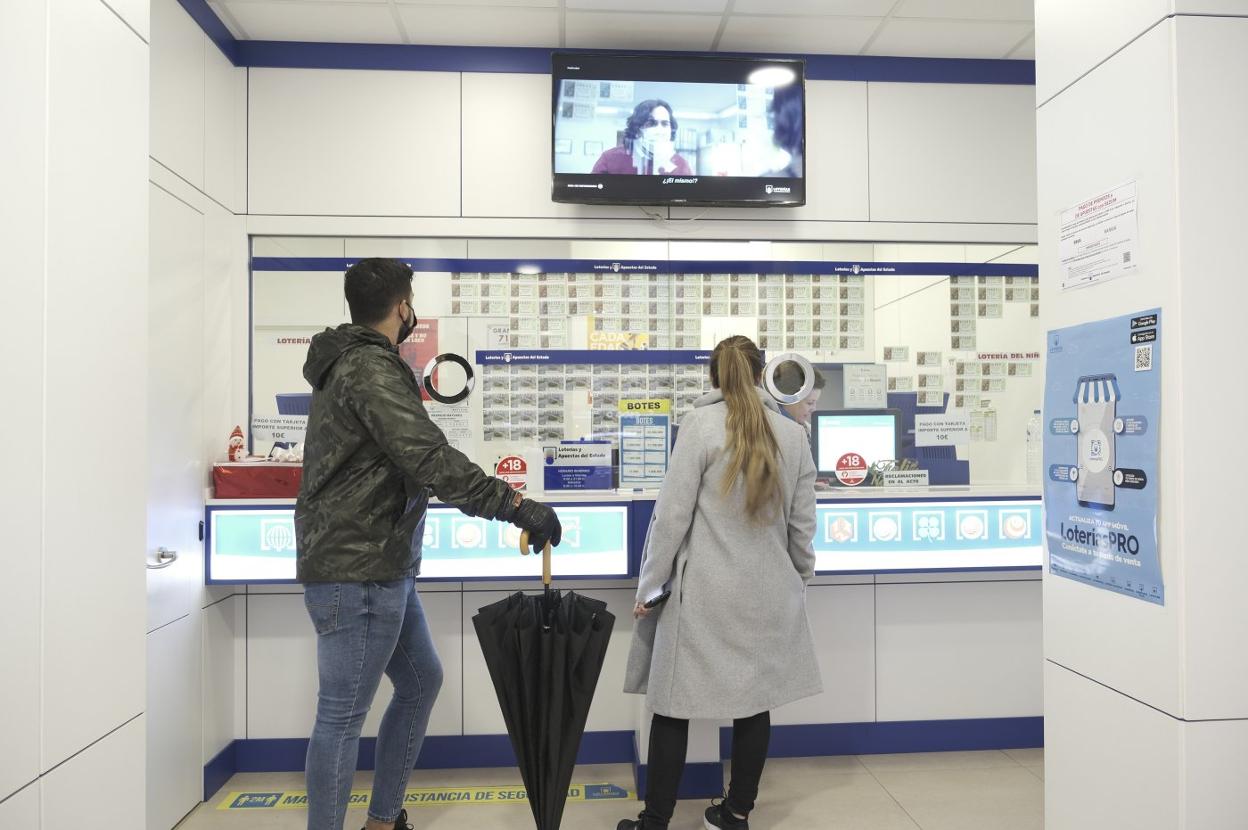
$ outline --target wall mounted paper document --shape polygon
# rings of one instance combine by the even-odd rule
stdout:
[[[1061,266],[1061,286],[1063,291],[1095,284],[1133,273],[1138,267],[1137,185],[1133,181],[1083,202],[1062,212],[1060,222],[1059,255]]]
[[[887,381],[886,366],[878,364],[846,364],[843,370],[843,398],[845,408],[885,408],[887,404]]]
[[[915,414],[915,447],[935,446],[963,445],[971,442],[970,416],[967,412],[933,415]]]

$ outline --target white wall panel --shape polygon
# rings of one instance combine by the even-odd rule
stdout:
[[[463,735],[502,734],[506,732],[505,724],[473,624],[472,619],[479,609],[506,598],[510,592],[504,591],[495,592],[475,591],[465,595],[461,622],[463,634],[463,676],[464,688],[463,711]]]
[[[234,740],[243,736],[235,731],[238,686],[244,684],[245,672],[239,669],[238,660],[246,649],[246,629],[242,612],[245,606],[245,596],[235,595],[201,610],[203,630],[202,657],[203,750],[201,763],[206,765]]]
[[[147,791],[147,830],[170,830],[199,803],[203,793],[203,663],[201,655],[203,636],[203,620],[201,612],[197,610],[147,635],[147,741],[146,775]]]
[[[1103,828],[1107,830],[1171,830],[1187,827],[1182,820],[1182,790],[1184,775],[1182,760],[1182,727],[1179,721],[1049,662],[1044,669],[1044,695],[1049,710],[1067,713],[1063,717],[1045,719],[1045,824],[1052,828]]]
[[[1243,771],[1248,769],[1248,719],[1189,723],[1184,726],[1185,830],[1221,830],[1242,824],[1248,813],[1248,788],[1243,786]]]
[[[205,112],[205,51],[219,53],[214,46],[209,51],[207,37],[176,0],[151,0],[152,37],[151,42],[151,155],[195,187],[204,190]]]
[[[814,638],[823,685],[823,693],[782,707],[773,713],[772,722],[778,724],[871,722],[875,720],[875,588],[870,585],[812,585],[806,591],[807,611]]]
[[[1047,327],[1062,328],[1093,318],[1108,318],[1177,302],[1179,265],[1175,210],[1179,192],[1171,170],[1175,159],[1171,23],[1156,28],[1038,111],[1038,146],[1043,165],[1039,179],[1040,256],[1042,301]],[[1058,577],[1045,577],[1045,653],[1048,658],[1172,714],[1182,715],[1181,604],[1171,601],[1160,607]],[[1128,181],[1138,181],[1139,272],[1129,277],[1065,294],[1053,289],[1060,268],[1057,249],[1059,212]],[[1182,554],[1188,529],[1174,520],[1183,510],[1176,478],[1163,477],[1159,483],[1159,552],[1168,598],[1184,596]],[[1188,434],[1183,417],[1181,336],[1185,320],[1178,313],[1163,316],[1167,339],[1162,351],[1163,381],[1161,419],[1164,433]],[[1184,470],[1185,460],[1177,440],[1163,440],[1158,462],[1162,470]],[[1192,358],[1207,359],[1200,351]]]
[[[102,830],[136,830],[145,826],[145,780],[139,771],[144,769],[145,719],[140,716],[122,726],[45,776],[41,782],[42,828],[72,828],[84,825],[84,813],[89,813],[88,826]]]
[[[246,115],[247,69],[233,66],[213,43],[205,43],[205,130],[203,142],[204,192],[235,213],[243,213],[245,209],[246,179]]]
[[[204,217],[199,211],[154,184],[150,186],[150,272],[147,289],[149,307],[148,414],[149,468],[147,484],[147,555],[154,560],[158,547],[176,551],[179,558],[169,567],[147,570],[148,632],[201,608],[203,553],[197,526],[203,515],[203,489],[207,477],[203,448],[204,391]]]
[[[1231,256],[1248,217],[1241,195],[1248,189],[1248,162],[1244,158],[1243,136],[1248,135],[1248,98],[1225,79],[1248,77],[1248,19],[1180,18],[1176,24],[1179,232],[1183,329],[1199,339],[1183,350],[1182,363],[1170,376],[1178,378],[1183,422],[1194,426],[1181,432],[1183,458],[1218,457],[1220,462],[1209,467],[1189,464],[1182,467],[1182,541],[1185,564],[1185,716],[1189,719],[1248,718],[1248,659],[1228,660],[1226,656],[1248,642],[1248,608],[1236,586],[1248,583],[1248,557],[1230,553],[1242,546],[1236,526],[1225,519],[1242,511],[1242,480],[1232,472],[1248,464],[1248,444],[1227,440],[1223,429],[1203,428],[1216,413],[1248,412],[1248,385],[1223,383],[1224,367],[1210,356],[1237,354],[1242,347],[1243,300],[1248,300],[1248,289]]]
[[[1031,86],[946,84],[873,83],[868,83],[870,194],[871,221],[1030,223],[1036,222],[1036,162],[1034,90]]]
[[[253,275],[253,324],[257,327],[307,327],[310,323],[318,329],[349,319],[343,291],[343,273],[336,271],[266,271]]]
[[[0,799],[32,781],[39,774],[39,738],[41,521],[43,506],[43,371],[41,352],[44,335],[44,244],[46,2],[0,3],[0,100],[5,101],[6,125],[0,132],[0,157],[3,161],[4,196],[0,200],[0,240],[9,261],[6,270],[17,278],[4,280],[7,304],[6,327],[16,342],[24,344],[25,358],[0,361],[0,384],[7,400],[21,404],[0,407],[0,433],[23,437],[9,449],[0,479],[0,497],[4,518],[0,523],[0,601],[6,609],[5,633],[0,638],[0,665],[4,666],[5,680],[0,686],[0,735],[4,736],[5,751],[0,752]],[[0,806],[0,826],[8,826],[32,808],[37,816],[37,788],[33,788],[17,802]]]
[[[203,458],[209,463],[225,459],[227,438],[234,426],[245,424],[247,416],[246,401],[247,372],[244,368],[240,376],[234,365],[240,360],[245,368],[249,355],[246,311],[248,272],[248,249],[244,217],[234,215],[214,204],[209,204],[205,213],[204,297],[203,302],[204,335],[203,356]],[[237,406],[234,399],[236,386],[243,386]],[[207,470],[203,484],[208,485]]]
[[[637,207],[612,207],[557,204],[551,201],[552,176],[551,171],[551,78],[547,75],[484,73],[463,73],[462,175],[463,216],[492,217],[576,217],[607,216],[642,218]]]
[[[1092,3],[1081,0],[1036,0],[1036,103],[1044,103],[1171,12],[1172,0],[1098,0]]]
[[[577,591],[590,598],[607,602],[608,611],[616,618],[594,699],[587,720],[586,731],[616,731],[634,729],[636,720],[633,696],[623,692],[628,655],[633,635],[633,621],[632,612],[635,600],[635,587],[619,589],[588,589]],[[464,631],[472,633],[472,644],[480,651],[474,632],[469,628]]]
[[[252,69],[249,73],[249,213],[329,214],[397,216],[457,216],[460,211],[460,83],[458,74],[426,72],[275,69]]]
[[[877,718],[884,721],[1035,716],[1042,714],[1042,646],[1040,585],[1034,581],[1010,582],[877,585],[876,592]]]
[[[29,828],[33,830],[40,827],[40,782],[36,781],[17,793],[0,802],[0,828]]]
[[[47,339],[46,368],[47,492],[56,505],[46,515],[44,568],[43,769],[49,769],[142,711],[144,695],[144,556],[146,517],[147,243],[148,48],[101,4],[51,0],[49,18],[47,268],[47,318],[58,327]],[[91,694],[82,694],[83,678],[90,678]],[[45,803],[57,803],[45,787]]]
[[[143,41],[150,42],[151,38],[151,31],[149,6],[150,0],[102,0],[105,6],[109,8]]]
[[[867,84],[862,82],[808,81],[806,86],[807,96],[806,175],[807,205],[798,208],[716,209],[708,215],[704,208],[672,208],[673,219],[701,215],[719,218],[750,218],[772,220],[803,220],[866,221],[869,217],[868,177]]]
[[[300,594],[248,596],[248,738],[308,737],[315,721],[317,685],[315,635]],[[462,674],[460,627],[460,597],[453,593],[425,593],[421,596],[445,675],[444,684],[430,719],[428,735],[461,734],[461,689],[459,685]],[[365,737],[374,736],[392,693],[390,681],[384,677],[362,732]]]
[[[1245,8],[1243,0],[1170,0],[1175,13],[1190,15],[1217,15],[1242,17],[1248,12]]]

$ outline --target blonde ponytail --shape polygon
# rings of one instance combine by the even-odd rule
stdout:
[[[757,346],[746,336],[734,336],[721,341],[716,347],[711,358],[711,376],[713,384],[721,390],[728,409],[727,422],[727,449],[730,454],[728,466],[721,484],[724,494],[730,493],[739,476],[744,479],[747,515],[751,521],[761,524],[773,518],[779,501],[779,449],[764,406],[755,390],[763,368],[763,357]]]

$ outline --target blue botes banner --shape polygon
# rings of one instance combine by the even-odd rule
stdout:
[[[1158,604],[1165,604],[1157,537],[1159,416],[1161,381],[1161,310],[1152,310],[1049,332],[1046,375],[1044,448],[1046,524],[1050,573]]]

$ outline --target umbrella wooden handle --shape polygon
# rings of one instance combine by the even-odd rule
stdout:
[[[542,552],[543,562],[543,584],[547,586],[551,585],[551,544],[547,542]],[[522,555],[528,555],[530,552],[530,534],[527,530],[521,532],[519,547]]]

